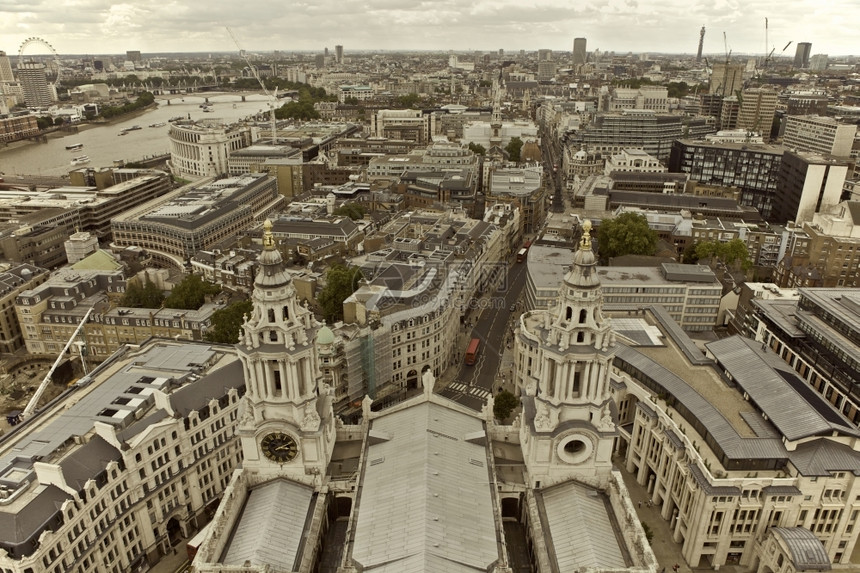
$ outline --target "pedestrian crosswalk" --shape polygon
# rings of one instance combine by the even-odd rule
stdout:
[[[477,397],[485,401],[491,394],[490,391],[486,389],[468,385],[458,382],[454,382],[449,385],[449,388],[457,392]]]

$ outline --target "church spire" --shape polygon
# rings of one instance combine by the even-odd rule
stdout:
[[[605,349],[613,344],[614,338],[609,322],[602,314],[602,295],[597,268],[597,261],[592,248],[591,231],[591,221],[585,220],[582,225],[582,235],[579,242],[579,246],[574,254],[572,267],[564,278],[557,305],[553,315],[547,315],[550,343],[559,345],[563,350],[573,345],[584,345],[593,346],[598,349]]]

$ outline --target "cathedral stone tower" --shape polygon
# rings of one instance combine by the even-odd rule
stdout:
[[[312,481],[314,475],[324,475],[330,458],[335,438],[334,419],[328,387],[321,384],[316,338],[320,326],[314,319],[310,311],[298,303],[290,275],[285,269],[271,232],[271,221],[266,221],[264,228],[264,248],[259,258],[259,268],[252,297],[253,311],[250,317],[246,316],[238,346],[246,381],[243,413],[237,431],[242,441],[245,467],[264,474],[285,475],[299,481]]]
[[[531,485],[538,487],[576,478],[600,485],[604,484],[611,466],[613,439],[616,434],[613,412],[614,406],[610,397],[609,378],[614,351],[614,335],[609,320],[602,315],[602,294],[591,244],[590,221],[583,224],[583,234],[571,268],[561,285],[557,305],[549,310],[525,314],[517,333],[517,383],[523,400],[523,414],[520,426],[520,436]]]

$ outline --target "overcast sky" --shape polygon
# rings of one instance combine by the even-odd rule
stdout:
[[[231,51],[236,49],[224,26],[229,26],[247,51],[318,51],[342,43],[348,56],[349,50],[398,49],[431,50],[536,50],[542,48],[571,51],[573,37],[586,37],[588,51],[696,53],[701,26],[706,26],[704,53],[724,53],[723,32],[733,53],[762,54],[765,50],[765,17],[769,19],[769,45],[778,57],[788,40],[794,42],[784,55],[793,55],[797,41],[812,41],[812,54],[825,53],[831,55],[860,54],[857,25],[860,20],[860,0],[559,0],[299,0],[274,4],[271,0],[167,0],[151,2],[113,3],[106,0],[0,0],[0,49],[15,55],[25,39],[36,36],[47,41],[61,54],[114,54],[136,49],[145,53]],[[24,54],[46,53],[46,49],[34,44]]]

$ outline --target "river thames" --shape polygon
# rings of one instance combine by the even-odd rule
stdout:
[[[248,94],[243,102],[239,94],[220,94],[160,96],[156,100],[158,107],[108,125],[83,126],[79,133],[70,133],[58,138],[49,138],[47,143],[32,143],[0,150],[0,172],[8,181],[12,181],[15,175],[65,176],[69,171],[83,167],[99,168],[113,166],[115,161],[121,160],[127,162],[169,153],[168,120],[180,116],[197,120],[220,120],[229,123],[261,113],[268,113],[267,97],[261,94]],[[84,155],[89,156],[90,162],[82,165],[72,166],[71,159]],[[200,106],[204,101],[205,96],[211,104],[211,112],[204,112]],[[130,131],[125,136],[118,136],[122,131],[137,125],[142,129]],[[66,146],[79,143],[84,146],[79,150],[69,151]],[[159,123],[165,123],[160,127],[148,127]]]

